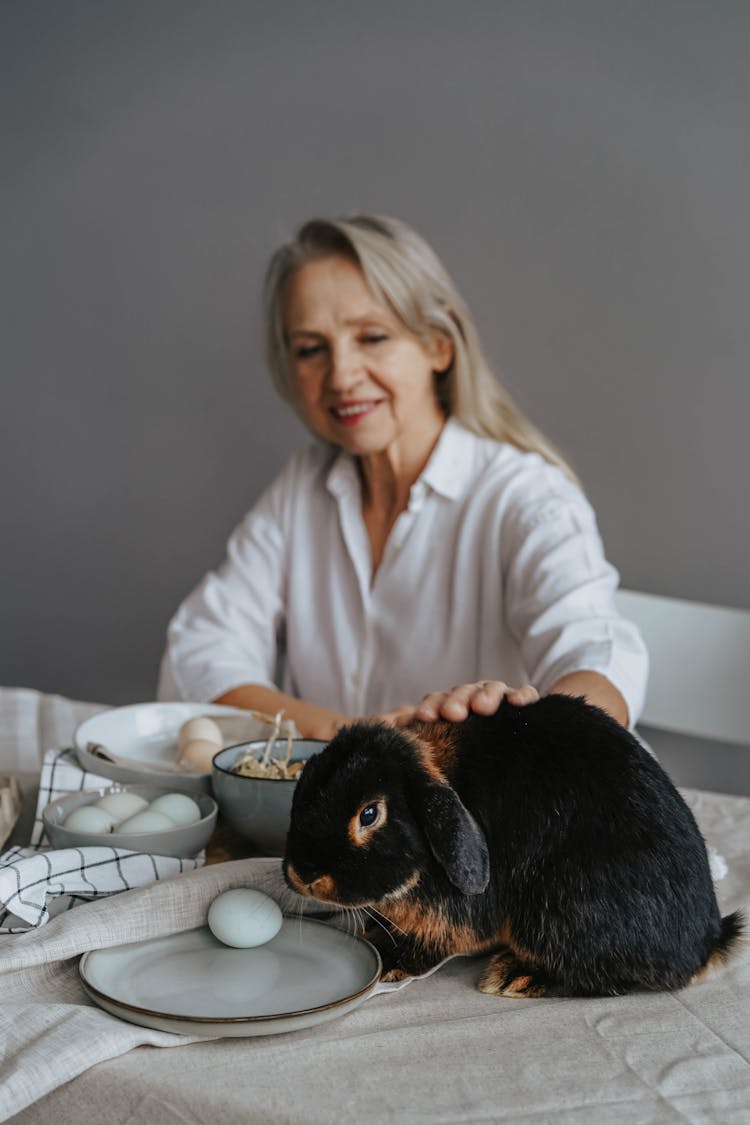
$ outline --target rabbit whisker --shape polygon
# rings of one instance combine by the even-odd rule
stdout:
[[[393,929],[405,937],[408,937],[407,931],[397,925],[394,921],[372,907],[371,909]]]
[[[350,908],[344,907],[340,909],[338,916],[342,922],[347,933],[351,931],[353,935],[356,931],[357,922],[353,912]]]
[[[364,907],[363,910],[366,915],[383,929],[395,946],[397,943],[392,932],[385,923],[381,916],[379,916],[377,911]],[[389,920],[385,920],[389,921],[389,925],[397,930],[405,936],[405,932]]]
[[[357,929],[358,920],[356,916],[356,911],[352,908],[344,906],[339,906],[335,914],[331,916],[330,920],[335,924],[339,925],[345,932],[355,934]]]

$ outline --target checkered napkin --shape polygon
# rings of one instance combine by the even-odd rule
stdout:
[[[204,861],[204,853],[185,859],[150,854],[106,846],[51,849],[45,836],[41,813],[50,802],[71,792],[111,785],[111,780],[82,769],[72,748],[48,750],[44,756],[35,821],[29,847],[14,847],[0,857],[0,934],[21,932],[44,924],[52,917],[82,902],[149,884],[200,867]]]

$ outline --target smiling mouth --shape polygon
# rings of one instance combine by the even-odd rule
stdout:
[[[355,424],[359,420],[373,412],[380,405],[380,400],[370,400],[372,401],[342,404],[328,408],[335,420],[347,425]]]

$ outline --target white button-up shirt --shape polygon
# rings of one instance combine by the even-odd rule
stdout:
[[[645,695],[648,657],[636,627],[619,616],[612,601],[619,575],[605,559],[592,508],[580,491],[561,471],[538,456],[475,435],[451,418],[391,532],[373,580],[369,540],[362,516],[360,479],[354,457],[318,444],[293,457],[233,533],[224,564],[206,577],[181,606],[170,624],[158,697],[208,701],[244,683],[277,686],[290,694],[353,716],[368,715],[418,701],[427,692],[481,679],[500,679],[516,686],[530,681],[543,693],[565,674],[581,670],[601,672],[622,692],[634,724]]]

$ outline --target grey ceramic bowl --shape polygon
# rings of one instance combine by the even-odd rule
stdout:
[[[214,831],[218,811],[216,801],[206,793],[188,794],[197,803],[202,815],[200,820],[189,825],[147,833],[90,833],[65,828],[64,821],[74,809],[93,803],[105,795],[118,792],[133,792],[149,802],[164,794],[178,791],[162,786],[132,785],[126,786],[117,784],[69,794],[53,801],[43,810],[42,817],[47,837],[54,848],[107,846],[179,858],[186,858],[194,855],[206,847]]]
[[[234,831],[248,840],[257,853],[268,856],[283,856],[289,822],[295,780],[281,780],[246,776],[232,772],[233,766],[250,751],[257,754],[264,750],[266,740],[242,743],[219,751],[213,758],[212,787],[222,817]],[[294,739],[291,761],[305,760],[319,752],[328,744],[324,741],[305,739]]]

